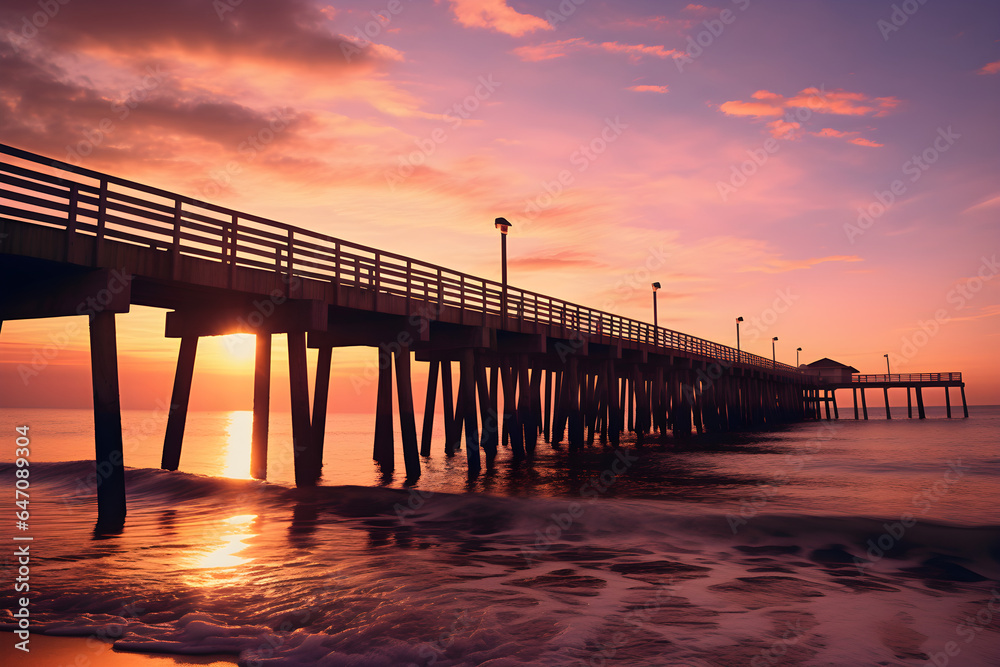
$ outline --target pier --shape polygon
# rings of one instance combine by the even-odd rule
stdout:
[[[244,333],[256,336],[251,467],[254,478],[266,479],[272,336],[287,336],[296,485],[315,485],[321,473],[332,354],[336,347],[368,346],[379,361],[372,457],[387,471],[396,466],[392,413],[397,412],[402,429],[401,453],[407,479],[419,478],[422,458],[432,455],[433,418],[439,394],[444,416],[444,455],[453,456],[464,446],[470,476],[493,464],[500,446],[509,446],[514,461],[530,458],[540,440],[576,451],[597,440],[616,448],[627,431],[638,442],[777,425],[821,416],[819,407],[838,387],[798,368],[703,339],[308,230],[0,145],[0,320],[83,315],[89,318],[95,422],[95,457],[102,474],[97,487],[99,525],[122,525],[126,512],[115,322],[133,304],[165,309],[165,337],[181,339],[162,455],[163,469],[179,469],[195,359],[200,337]],[[414,361],[430,364],[421,429],[416,426],[411,368]],[[318,349],[318,361],[310,392],[306,349]],[[922,417],[921,381],[900,380],[890,386],[915,386]],[[885,385],[873,380],[858,383],[869,389]]]

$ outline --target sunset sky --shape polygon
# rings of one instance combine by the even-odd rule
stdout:
[[[7,0],[0,13],[0,142],[486,277],[500,278],[496,216],[509,218],[511,284],[640,319],[651,320],[650,281],[660,281],[659,320],[666,327],[735,346],[735,317],[743,316],[742,348],[770,358],[772,336],[778,336],[778,361],[830,357],[871,373],[885,372],[885,353],[892,355],[893,372],[963,371],[971,404],[1000,404],[1000,181],[997,177],[1000,152],[1000,5],[994,0],[946,2],[739,0],[710,3],[573,0],[384,0],[328,3],[322,0],[70,0]],[[86,320],[78,318],[5,322],[0,337],[0,403],[6,406],[87,407],[90,400]],[[164,311],[136,308],[118,321],[124,407],[146,408],[169,398],[178,342],[163,338]],[[216,339],[201,344],[192,403],[193,409],[250,409],[253,342]],[[374,350],[337,350],[332,411],[373,409],[369,383],[359,382]],[[287,403],[283,343],[278,342],[274,397]]]

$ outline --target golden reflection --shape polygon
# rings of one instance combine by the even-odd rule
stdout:
[[[240,479],[251,479],[250,462],[252,431],[252,411],[234,411],[229,414],[223,453],[223,465],[222,476]]]
[[[186,578],[186,583],[193,586],[211,586],[234,581],[244,576],[239,570],[233,570],[252,561],[254,559],[238,555],[249,545],[244,541],[257,535],[256,522],[258,515],[252,514],[245,514],[230,517],[221,522],[207,526],[197,541],[204,547],[201,552],[192,554],[180,563],[181,569],[198,570]]]

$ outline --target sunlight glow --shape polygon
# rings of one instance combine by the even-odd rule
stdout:
[[[224,446],[222,475],[227,477],[241,479],[250,479],[250,459],[252,435],[252,411],[232,411],[229,416]]]
[[[251,562],[252,558],[238,556],[248,546],[245,540],[257,535],[256,526],[258,515],[252,514],[232,516],[219,523],[207,528],[202,536],[208,549],[202,553],[194,554],[184,562],[180,563],[180,568],[205,571],[194,573],[185,580],[191,586],[203,587],[218,585],[228,579],[243,578],[243,573],[232,569]]]

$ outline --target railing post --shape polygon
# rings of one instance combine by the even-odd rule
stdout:
[[[67,262],[74,263],[75,257],[75,246],[79,195],[78,186],[74,183],[70,187],[68,203],[67,226],[67,232],[65,252]]]
[[[375,253],[373,273],[372,277],[373,289],[373,310],[377,311],[381,276],[380,277],[381,267],[381,253],[377,251]]]
[[[488,294],[487,283],[486,279],[482,279],[482,303],[483,307],[482,322],[482,326],[485,327],[487,323],[488,301]]]
[[[171,274],[173,280],[180,280],[180,249],[181,235],[182,213],[182,200],[175,200],[172,243],[171,248]]]
[[[97,216],[97,232],[95,240],[95,248],[92,265],[99,266],[103,251],[105,238],[107,199],[107,190],[108,184],[106,179],[101,179],[100,183],[99,198]]]
[[[334,305],[339,305],[339,292],[341,280],[341,255],[340,242],[339,240],[334,243],[335,263],[335,276],[333,301]]]
[[[288,229],[287,247],[286,278],[285,290],[285,297],[292,297],[292,288],[293,265],[294,259],[293,255],[294,239],[294,230]]]
[[[406,267],[406,313],[408,317],[411,313],[412,285],[412,260],[407,258]]]
[[[442,269],[438,267],[436,274],[436,285],[438,308],[439,314],[443,307],[443,292]]]
[[[233,213],[231,226],[229,230],[228,282],[228,286],[231,290],[233,287],[236,261],[237,247],[237,242],[238,238],[237,234],[238,214]]]
[[[465,324],[465,277],[464,273],[460,275],[460,324]]]

